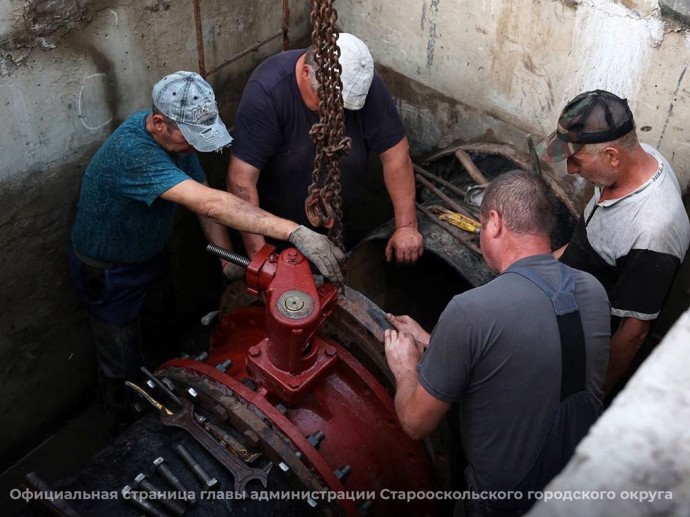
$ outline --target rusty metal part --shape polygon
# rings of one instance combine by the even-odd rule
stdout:
[[[496,155],[501,156],[514,163],[517,168],[528,170],[530,165],[529,157],[525,154],[520,152],[513,147],[508,145],[484,142],[479,142],[475,143],[471,143],[451,146],[435,153],[428,157],[423,161],[425,166],[445,156],[454,155],[457,150],[463,150],[468,153],[492,155]]]
[[[527,140],[529,152],[531,166],[533,171],[539,176],[543,176],[541,168],[540,160],[538,155],[531,135],[527,135]]]
[[[168,514],[160,510],[154,506],[138,492],[133,490],[130,485],[125,485],[121,491],[123,498],[142,512],[153,517],[168,517]]]
[[[194,18],[195,29],[197,48],[197,54],[199,74],[205,79],[207,76],[205,62],[205,54],[203,38],[202,20],[201,15],[200,0],[193,0]]]
[[[469,249],[480,255],[481,255],[480,249],[470,239],[470,237],[454,229],[451,225],[440,220],[423,205],[417,204],[416,207],[433,223],[447,232],[456,239],[464,244]]]
[[[167,426],[179,427],[185,430],[232,474],[235,480],[234,489],[238,492],[244,492],[248,482],[254,480],[261,482],[265,489],[267,485],[267,471],[261,469],[250,467],[220,444],[207,430],[203,428],[195,418],[193,404],[185,399],[181,399],[181,409],[173,412],[156,400],[143,389],[130,381],[126,381],[126,385],[133,389],[159,410],[162,423]]]
[[[195,496],[185,500],[190,504],[194,504],[196,500],[195,494],[183,484],[165,463],[165,459],[162,457],[158,457],[153,462],[156,471],[176,490],[181,493],[193,495]]]
[[[164,507],[175,515],[180,516],[185,513],[185,509],[175,501],[166,497],[164,491],[163,491],[148,480],[146,478],[145,474],[139,473],[135,478],[135,484],[142,490],[154,495],[155,499]]]
[[[247,449],[245,445],[241,443],[223,428],[211,422],[204,417],[197,415],[194,416],[200,424],[222,444],[238,457],[246,463],[251,463],[262,456],[261,453],[251,452]]]
[[[183,360],[179,360],[167,363],[163,366],[165,375],[185,385],[193,385],[200,394],[201,403],[213,408],[216,416],[227,421],[235,428],[242,432],[245,437],[254,437],[255,445],[261,448],[262,452],[275,463],[284,462],[301,482],[307,490],[324,491],[326,487],[316,474],[306,465],[302,454],[294,450],[294,446],[286,437],[269,425],[269,416],[247,407],[235,392],[250,391],[240,383],[235,384],[232,389],[222,382],[210,376],[199,375],[196,371],[187,369]],[[204,371],[207,365],[200,365],[200,370]],[[335,510],[331,507],[331,514]],[[281,414],[276,408],[276,413]]]
[[[339,248],[344,249],[343,238],[340,160],[342,156],[349,153],[351,145],[351,138],[345,136],[344,111],[342,96],[341,67],[339,60],[340,50],[336,43],[337,35],[335,27],[337,20],[337,12],[333,6],[333,0],[312,0],[311,20],[312,24],[312,43],[315,50],[314,54],[319,102],[319,122],[314,124],[309,132],[316,145],[312,180],[305,203],[305,211],[312,226],[322,226],[329,229],[329,237]],[[320,182],[324,174],[323,186]]]
[[[466,192],[459,188],[455,185],[433,174],[416,164],[413,164],[413,168],[416,173],[421,175],[427,179],[438,183],[446,188],[456,195],[461,199],[465,197]]]
[[[452,199],[431,183],[422,176],[417,173],[415,176],[417,180],[429,190],[442,200],[448,207],[457,212],[470,217],[472,216],[468,212]]]
[[[205,78],[237,60],[254,51],[266,44],[282,36],[283,43],[282,45],[284,51],[289,49],[289,0],[283,0],[282,7],[282,22],[280,30],[265,38],[253,45],[235,54],[228,59],[206,71],[205,55],[200,0],[193,0],[194,21],[196,37],[198,66],[200,75]]]
[[[22,487],[37,494],[41,494],[41,497],[35,497],[34,499],[52,513],[60,517],[80,517],[80,514],[66,501],[60,497],[54,497],[57,493],[44,481],[34,472],[29,472],[22,483]]]
[[[489,181],[477,167],[472,160],[468,153],[461,149],[459,149],[454,152],[456,157],[461,163],[467,172],[478,185],[486,185]]]
[[[284,35],[284,29],[281,29],[251,46],[233,55],[226,60],[208,70],[207,75],[210,75],[245,56],[252,52],[257,50],[264,45]]]
[[[424,160],[424,166],[445,156],[452,155],[459,149],[463,150],[468,153],[484,154],[491,155],[498,155],[514,163],[516,167],[525,170],[529,170],[531,166],[530,159],[528,155],[517,150],[513,147],[505,144],[501,144],[482,142],[451,146],[428,157]],[[541,164],[543,176],[559,200],[575,218],[579,217],[580,211],[575,204],[575,196],[573,192],[568,193],[564,188],[561,182],[556,176],[552,168],[545,164]]]
[[[283,41],[283,51],[286,51],[290,49],[289,36],[289,17],[290,13],[289,6],[289,0],[283,0],[283,21],[282,25]]]
[[[236,492],[244,492],[248,482],[254,480],[259,481],[265,489],[267,485],[267,472],[262,469],[247,466],[244,462],[221,445],[202,427],[198,423],[194,418],[193,407],[191,403],[185,400],[182,409],[172,415],[161,413],[161,419],[164,425],[179,427],[190,433],[195,440],[199,443],[231,473],[235,479],[234,488]]]

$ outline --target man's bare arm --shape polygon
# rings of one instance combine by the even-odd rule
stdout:
[[[409,154],[409,146],[407,137],[404,137],[399,143],[382,153],[380,157],[383,167],[384,182],[393,205],[396,228],[386,247],[386,257],[389,262],[394,256],[396,261],[402,263],[415,263],[423,253],[423,238],[417,227],[414,172]]]
[[[189,179],[178,184],[162,194],[160,198],[180,204],[197,214],[224,226],[258,234],[282,240],[288,240],[289,235],[298,227],[296,223],[285,219],[279,218],[225,191],[211,188],[193,180]]]
[[[384,342],[387,361],[396,381],[395,409],[403,430],[413,439],[421,439],[434,431],[450,407],[449,403],[439,400],[425,390],[419,382],[416,367],[421,354],[417,348],[411,334],[401,333],[395,330],[387,329],[384,334]]]
[[[229,191],[241,199],[257,207],[259,206],[259,198],[257,188],[257,184],[260,173],[259,169],[234,156],[231,156],[227,174],[227,186]],[[264,236],[253,233],[241,232],[241,236],[247,253],[250,258],[254,256],[265,244]]]
[[[623,318],[618,328],[611,337],[611,342],[608,367],[604,389],[605,393],[609,393],[621,379],[630,365],[645,339],[649,331],[651,325],[651,321],[643,320],[639,320],[635,318]]]

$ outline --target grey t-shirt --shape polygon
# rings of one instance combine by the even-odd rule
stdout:
[[[535,461],[546,437],[553,412],[560,401],[561,357],[559,330],[552,303],[543,291],[531,281],[518,274],[505,272],[491,282],[454,297],[443,312],[431,336],[430,344],[418,366],[420,384],[434,397],[447,402],[460,401],[460,425],[465,453],[481,490],[511,490],[519,483]],[[575,296],[584,330],[586,351],[586,389],[601,399],[603,382],[608,362],[610,331],[610,308],[604,287],[588,273],[575,270]],[[514,265],[531,269],[555,287],[560,286],[560,265],[550,254],[533,256],[517,260]]]

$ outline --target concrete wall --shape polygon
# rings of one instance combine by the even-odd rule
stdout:
[[[657,0],[538,0],[526,1],[492,0],[401,0],[394,2],[377,2],[369,0],[338,0],[337,5],[343,30],[356,34],[368,44],[376,61],[461,104],[492,115],[483,122],[464,123],[456,105],[448,104],[449,115],[443,120],[432,120],[420,105],[410,109],[406,122],[418,140],[443,146],[457,139],[468,141],[491,139],[510,143],[526,151],[525,133],[543,137],[554,129],[560,111],[566,102],[582,91],[599,88],[609,90],[629,99],[643,141],[657,146],[670,160],[685,186],[690,180],[690,144],[683,133],[690,114],[688,64],[690,60],[690,38],[682,16],[663,17]],[[681,12],[688,7],[688,1],[666,0],[661,3],[665,12]],[[513,126],[521,132],[495,133],[495,119]]]
[[[96,149],[122,120],[133,112],[150,106],[151,85],[166,73],[178,70],[198,70],[192,0],[0,0],[0,150],[0,386],[0,413],[3,417],[0,429],[0,456],[15,453],[50,429],[50,422],[63,415],[87,394],[94,378],[94,363],[85,314],[79,306],[68,277],[65,252],[82,173]],[[201,4],[208,69],[282,28],[281,2],[203,0]],[[226,120],[233,100],[239,97],[248,72],[258,60],[279,51],[283,45],[280,38],[208,78],[218,93]],[[303,38],[308,32],[308,3],[290,1],[293,36]],[[190,306],[195,293],[181,292],[181,298]]]

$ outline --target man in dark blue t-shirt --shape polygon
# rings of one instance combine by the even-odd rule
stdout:
[[[317,84],[313,48],[287,51],[267,59],[252,74],[245,88],[234,123],[233,133],[234,141],[228,173],[228,186],[232,192],[243,199],[272,213],[309,226],[304,207],[312,177],[316,149],[308,130],[319,120]],[[423,239],[417,228],[414,175],[408,151],[408,140],[396,107],[382,80],[374,71],[373,60],[365,44],[351,34],[341,33],[337,41],[341,54],[339,60],[342,70],[345,134],[352,139],[351,152],[341,160],[341,177],[345,234],[348,235],[348,219],[358,206],[356,195],[366,173],[367,157],[370,151],[379,154],[383,167],[384,181],[393,206],[396,228],[386,247],[387,260],[395,259],[400,263],[413,263],[423,254]],[[252,256],[265,244],[262,236],[244,233],[243,238],[248,255]]]
[[[99,379],[106,409],[118,419],[126,421],[128,410],[123,381],[136,375],[142,363],[140,317],[145,305],[161,305],[167,297],[159,295],[157,303],[151,303],[153,286],[159,284],[168,264],[166,247],[171,235],[175,207],[178,203],[198,214],[204,233],[210,242],[229,249],[230,241],[225,226],[248,231],[291,242],[328,277],[334,280],[343,280],[338,263],[343,255],[327,238],[293,222],[272,215],[224,191],[210,188],[195,152],[215,151],[230,144],[231,138],[219,116],[212,87],[195,72],[177,72],[163,78],[153,88],[153,111],[140,112],[127,119],[107,140],[92,159],[83,178],[69,252],[72,275],[80,295],[89,311],[99,370]]]

